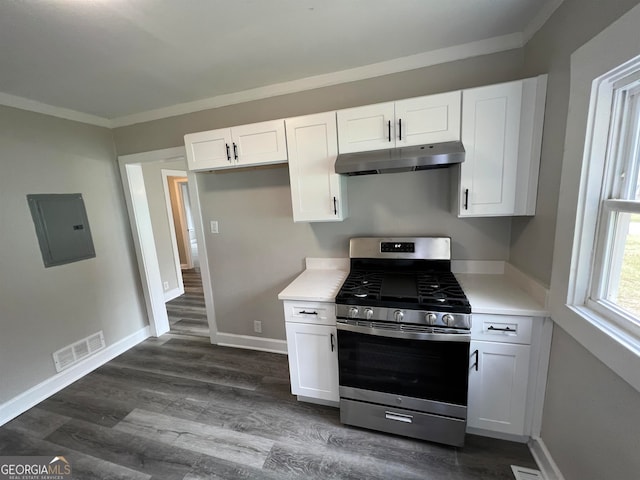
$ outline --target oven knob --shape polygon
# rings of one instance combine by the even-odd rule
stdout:
[[[349,310],[348,314],[349,318],[357,318],[359,312],[357,307],[351,307]]]
[[[371,308],[366,308],[365,311],[364,310],[366,320],[370,320],[373,316],[374,312]]]
[[[455,322],[453,315],[449,314],[445,314],[442,318],[444,323],[448,326],[451,327],[453,327]]]
[[[399,322],[400,322],[403,320],[404,314],[401,310],[396,310],[393,315],[394,319],[394,321]]]
[[[426,312],[425,317],[426,324],[431,325],[435,325],[437,320],[437,315],[433,313],[427,313]]]

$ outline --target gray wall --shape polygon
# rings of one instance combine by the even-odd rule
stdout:
[[[176,262],[172,243],[170,227],[163,184],[162,169],[177,170],[186,170],[185,161],[142,163],[142,168],[149,209],[162,282],[169,282],[169,291],[178,287],[178,276],[182,274],[176,268]]]
[[[0,241],[2,248],[0,259],[0,404],[55,374],[52,352],[100,330],[104,331],[107,347],[144,327],[146,322],[126,211],[117,167],[112,135],[109,130],[6,107],[0,107]],[[95,258],[61,266],[44,268],[26,198],[29,193],[83,193],[96,253]]]
[[[226,333],[253,335],[253,320],[263,320],[263,337],[285,339],[282,304],[276,295],[304,269],[304,257],[348,257],[348,239],[353,236],[374,235],[450,235],[453,239],[453,257],[459,259],[505,260],[508,256],[509,220],[503,218],[459,220],[450,213],[449,199],[450,169],[348,178],[347,183],[350,217],[342,223],[293,223],[288,168],[267,168],[240,172],[197,174],[204,224],[214,219],[219,222],[219,234],[205,233],[211,270],[218,329]]]
[[[524,78],[542,73],[548,73],[548,85],[536,214],[534,217],[517,217],[512,221],[510,262],[545,285],[550,284],[557,209],[563,156],[569,96],[569,67],[570,55],[578,48],[631,8],[638,4],[637,0],[566,0],[524,48]]]
[[[640,472],[640,394],[596,358],[556,324],[554,331],[544,413],[542,437],[566,480],[638,480]]]
[[[276,295],[304,269],[304,256],[346,257],[349,237],[359,235],[402,235],[447,234],[454,238],[454,257],[458,259],[507,260],[511,219],[458,219],[450,213],[449,170],[371,176],[349,179],[347,187],[351,213],[347,221],[336,224],[293,224],[292,217],[288,169],[280,168],[235,172],[198,174],[203,218],[206,226],[211,219],[220,221],[220,235],[206,235],[218,328],[220,332],[253,335],[253,320],[263,320],[263,337],[285,339],[283,312]],[[211,110],[115,129],[114,134],[119,155],[177,146],[183,143],[183,134],[271,119],[282,118],[499,82],[517,78],[522,68],[522,50],[514,50],[387,76]]]
[[[567,480],[600,479],[636,479],[640,470],[638,451],[640,444],[640,393],[632,388],[563,330],[556,325],[553,338],[546,398],[543,412],[542,439]],[[550,283],[560,180],[564,150],[570,86],[570,55],[580,46],[592,38],[624,13],[638,4],[637,0],[600,1],[596,0],[565,0],[562,5],[525,48],[525,75],[548,72],[549,77],[537,215],[530,219],[513,219],[511,240],[511,262],[544,283]]]

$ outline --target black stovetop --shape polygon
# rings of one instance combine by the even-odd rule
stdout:
[[[449,268],[450,262],[423,263],[409,262],[397,262],[385,266],[379,262],[352,262],[351,269],[336,298],[336,303],[352,305],[389,307],[459,313],[471,313],[471,308],[468,300],[456,278]]]

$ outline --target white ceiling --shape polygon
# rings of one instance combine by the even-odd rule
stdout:
[[[104,125],[120,125],[250,99],[354,80],[522,46],[563,0],[1,0],[0,5],[0,103],[52,113]]]

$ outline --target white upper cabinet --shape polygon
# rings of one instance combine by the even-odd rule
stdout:
[[[461,217],[534,215],[535,211],[546,88],[546,74],[540,77],[465,90],[462,93],[462,142],[466,151],[465,161],[454,170],[454,212]]]
[[[452,92],[372,105],[337,111],[339,152],[346,153],[375,150],[390,148],[460,140],[460,125],[461,91]]]
[[[185,135],[185,143],[187,156],[188,170],[196,170],[220,168],[227,168],[232,166],[232,155],[231,150],[233,142],[230,128],[215,130]]]
[[[185,141],[188,166],[189,170],[209,170],[271,164],[287,162],[287,155],[284,120],[276,120],[245,125],[185,135]]]
[[[403,100],[395,102],[396,134],[396,147],[409,146],[460,140],[461,110],[461,91],[445,93]]]
[[[295,222],[342,221],[346,216],[346,197],[345,178],[335,173],[334,166],[337,154],[336,112],[331,112],[286,119],[286,129],[289,158],[289,164],[293,217]]]
[[[348,153],[389,148],[395,146],[395,125],[394,102],[385,103],[353,108],[337,111],[339,153]]]

